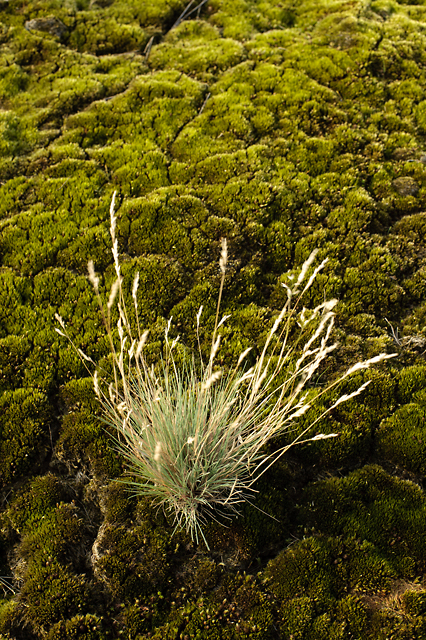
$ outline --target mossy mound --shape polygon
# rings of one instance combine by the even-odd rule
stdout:
[[[178,0],[34,0],[0,0],[0,453],[1,461],[0,568],[5,581],[0,600],[0,638],[31,640],[42,638],[225,639],[422,639],[426,637],[424,526],[426,290],[425,267],[426,133],[426,2],[299,0],[209,0],[201,4]],[[349,393],[369,379],[367,390],[317,424],[317,433],[340,436],[297,448],[263,477],[252,500],[231,523],[211,523],[205,530],[212,551],[194,545],[184,530],[172,537],[173,519],[142,499],[129,496],[121,484],[124,463],[113,447],[113,434],[102,422],[86,367],[56,331],[55,313],[61,314],[76,345],[110,372],[109,349],[86,270],[89,258],[94,261],[104,299],[115,276],[109,238],[109,203],[117,190],[117,233],[128,298],[134,273],[141,272],[138,299],[141,321],[152,337],[146,355],[154,364],[162,350],[163,332],[170,315],[186,352],[196,346],[195,315],[204,305],[202,349],[208,351],[220,282],[217,261],[221,237],[229,239],[229,261],[222,307],[231,317],[223,330],[222,366],[228,366],[248,346],[260,347],[274,316],[285,300],[281,282],[317,248],[329,261],[304,302],[308,307],[338,297],[336,337],[339,346],[319,373],[310,394],[355,361],[396,350],[398,359],[349,380],[336,392]],[[297,434],[320,414],[318,405],[295,426]],[[268,444],[271,453],[287,441]]]

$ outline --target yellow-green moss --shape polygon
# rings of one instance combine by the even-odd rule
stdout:
[[[15,479],[33,473],[35,468],[41,463],[48,450],[49,444],[45,434],[49,432],[49,424],[52,419],[51,410],[46,395],[38,390],[27,387],[4,392],[0,397],[0,432],[1,436],[0,453],[2,464],[0,475],[0,484],[5,485]]]
[[[160,591],[165,585],[169,572],[168,553],[168,536],[162,532],[152,531],[145,524],[130,528],[115,525],[106,527],[100,541],[100,547],[103,551],[96,563],[96,570],[113,595],[121,600],[126,600],[148,595]]]
[[[47,566],[33,567],[31,575],[25,583],[21,591],[21,601],[26,605],[27,615],[36,629],[47,628],[61,619],[75,615],[81,610],[86,610],[90,605],[91,595],[88,587],[83,578],[76,575],[66,567],[54,561],[48,561]]]
[[[6,513],[6,517],[10,522],[14,529],[21,533],[30,530],[39,524],[41,519],[61,502],[67,496],[67,492],[64,486],[59,479],[49,473],[48,475],[36,478],[28,487],[20,492],[15,498]]]
[[[111,637],[111,632],[105,628],[103,618],[92,614],[86,614],[73,616],[70,620],[58,622],[51,627],[47,636],[48,640],[105,640]]]
[[[332,478],[312,484],[306,488],[302,511],[304,521],[311,524],[317,530],[329,535],[341,535],[352,536],[370,542],[376,546],[381,556],[390,561],[397,571],[406,578],[411,578],[414,571],[422,571],[425,564],[425,555],[422,543],[423,520],[426,503],[421,488],[412,482],[392,477],[377,465],[371,465],[355,471],[344,478]]]
[[[16,638],[26,628],[30,637],[101,638],[131,633],[134,637],[226,639],[284,637],[323,639],[423,638],[425,618],[421,596],[406,595],[392,612],[386,602],[396,588],[393,580],[416,584],[424,572],[422,490],[375,467],[350,469],[371,460],[399,473],[423,474],[424,348],[425,344],[424,212],[426,204],[424,68],[426,44],[424,4],[379,0],[366,4],[341,1],[211,0],[172,29],[188,2],[184,0],[11,1],[0,3],[0,97],[2,101],[0,153],[0,447],[7,493],[30,475],[41,473],[2,508],[7,521],[2,555],[22,560],[9,567],[22,591],[14,604],[2,604],[0,634]],[[152,331],[147,356],[153,363],[161,351],[164,324],[172,314],[185,352],[196,346],[194,318],[204,304],[202,349],[208,348],[219,284],[217,256],[221,236],[229,239],[229,262],[222,311],[232,315],[223,332],[222,366],[228,366],[248,346],[260,347],[269,321],[284,302],[281,280],[316,248],[330,261],[305,304],[321,304],[325,295],[339,298],[337,318],[339,348],[315,380],[318,385],[350,363],[386,350],[400,353],[393,365],[347,383],[343,393],[370,377],[373,382],[356,402],[341,406],[317,430],[340,433],[339,437],[298,450],[260,484],[256,505],[280,519],[277,523],[250,506],[228,530],[216,524],[208,529],[214,556],[190,561],[194,551],[184,534],[168,543],[173,523],[148,505],[128,500],[119,488],[102,486],[123,469],[97,416],[98,408],[85,367],[55,332],[54,312],[61,313],[79,347],[110,371],[104,332],[86,273],[87,260],[94,259],[104,298],[114,277],[108,230],[108,209],[113,190],[117,189],[117,229],[128,300],[133,275],[140,270],[139,306],[143,325]],[[320,536],[300,541],[277,556],[272,584],[246,581],[237,569],[259,570],[267,557],[315,530]],[[104,517],[105,528],[100,533],[96,569],[87,561]],[[338,476],[317,481],[319,470]],[[70,534],[78,541],[73,555]]]

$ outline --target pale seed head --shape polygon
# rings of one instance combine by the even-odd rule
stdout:
[[[222,273],[225,274],[227,262],[227,242],[226,238],[221,238],[221,253],[219,263],[220,268]]]
[[[97,293],[99,290],[99,279],[96,275],[94,267],[94,263],[91,259],[88,263],[88,267],[89,279],[95,290]]]

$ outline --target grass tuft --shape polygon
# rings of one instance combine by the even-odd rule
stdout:
[[[110,207],[112,250],[116,274],[106,307],[102,301],[93,262],[89,262],[89,276],[97,297],[109,340],[114,368],[114,379],[108,383],[97,370],[93,373],[94,388],[103,410],[105,421],[116,429],[116,446],[125,459],[130,476],[128,484],[134,494],[148,496],[175,515],[176,529],[184,527],[198,544],[200,536],[208,546],[202,529],[209,519],[230,518],[239,511],[239,505],[253,496],[255,483],[261,475],[296,443],[335,437],[339,434],[310,434],[315,425],[336,406],[362,393],[370,381],[363,384],[353,393],[342,395],[290,443],[269,454],[265,452],[265,444],[293,428],[297,419],[308,411],[314,402],[353,373],[397,355],[383,354],[351,366],[344,374],[320,390],[312,390],[310,382],[324,360],[338,345],[329,343],[333,328],[335,300],[326,301],[311,310],[297,311],[302,297],[311,287],[328,259],[313,267],[318,250],[313,251],[302,267],[297,278],[284,283],[286,302],[271,328],[261,352],[250,367],[246,366],[246,359],[252,348],[241,353],[234,368],[225,371],[215,365],[222,338],[219,331],[229,316],[219,319],[228,253],[227,242],[223,238],[219,263],[221,276],[216,315],[209,356],[203,360],[200,337],[201,307],[196,317],[198,353],[178,367],[175,356],[178,339],[170,340],[171,318],[165,330],[165,353],[158,369],[148,366],[143,353],[149,331],[142,332],[139,323],[137,297],[139,274],[134,278],[132,298],[136,316],[136,327],[131,326],[123,294],[116,227],[115,193]],[[118,344],[114,341],[111,312],[116,303],[118,310]],[[68,337],[63,319],[57,316],[62,329],[57,332]],[[96,364],[73,345],[85,362]],[[299,324],[300,330],[294,338],[294,324]]]

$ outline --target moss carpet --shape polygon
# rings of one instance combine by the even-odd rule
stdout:
[[[0,0],[0,575],[0,639],[259,640],[426,640],[426,499],[423,487],[426,465],[426,0],[209,0],[203,3],[172,0]],[[133,273],[140,270],[139,299],[141,323],[150,330],[149,357],[158,358],[168,317],[188,349],[195,345],[195,316],[201,303],[206,309],[206,342],[213,325],[220,278],[217,262],[221,237],[228,237],[230,259],[222,310],[232,315],[224,332],[223,366],[251,344],[260,344],[284,299],[280,279],[303,263],[314,247],[330,259],[306,302],[319,305],[325,296],[338,298],[336,336],[340,346],[316,381],[317,385],[357,360],[396,350],[400,356],[345,383],[344,393],[370,378],[366,393],[337,408],[317,429],[324,433],[339,432],[340,437],[296,448],[259,482],[256,503],[266,514],[249,505],[226,528],[214,523],[205,531],[212,551],[194,545],[184,531],[172,537],[173,521],[144,499],[129,498],[122,486],[112,481],[125,472],[101,421],[90,378],[71,348],[55,331],[54,313],[62,315],[77,345],[97,362],[107,355],[108,347],[91,286],[86,277],[88,259],[93,259],[105,293],[115,277],[109,237],[109,206],[113,190],[118,190],[117,231],[129,296]]]

